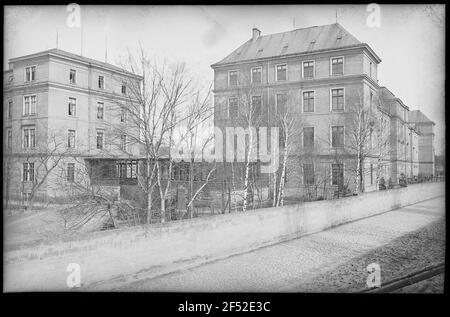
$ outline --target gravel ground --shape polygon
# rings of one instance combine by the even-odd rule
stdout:
[[[343,225],[325,231],[201,265],[197,267],[179,271],[155,278],[136,277],[135,282],[119,286],[114,290],[188,292],[262,292],[352,292],[364,288],[368,274],[366,268],[368,264],[375,262],[380,264],[382,282],[397,276],[402,276],[444,259],[445,234],[444,218],[445,206],[444,197],[440,197],[396,210]]]
[[[399,290],[392,292],[395,293],[435,293],[433,294],[439,293],[443,293],[444,283],[444,274],[440,274],[431,278],[417,283],[403,288]]]
[[[386,245],[375,249],[363,255],[341,265],[329,272],[317,276],[307,283],[302,284],[297,290],[301,292],[354,292],[363,289],[367,287],[365,283],[368,275],[366,268],[369,263],[379,263],[381,271],[381,283],[410,274],[422,268],[444,262],[445,258],[445,221],[441,219],[421,229],[393,240],[392,242]],[[443,282],[440,288],[434,280],[430,288],[439,292],[443,292]],[[411,285],[411,292],[420,291],[422,287]],[[403,290],[407,293],[408,287]]]

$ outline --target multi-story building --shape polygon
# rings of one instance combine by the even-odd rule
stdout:
[[[316,186],[320,183],[329,187],[331,193],[342,187],[354,190],[358,178],[364,191],[376,190],[377,181],[382,178],[396,185],[401,177],[413,178],[419,174],[419,163],[424,174],[431,151],[429,147],[426,157],[425,153],[432,142],[432,125],[415,115],[409,116],[409,108],[387,88],[378,86],[377,68],[381,60],[368,44],[360,42],[338,23],[329,25],[311,27],[262,36],[260,31],[254,28],[250,39],[222,60],[212,65],[214,72],[215,126],[222,128],[241,126],[246,123],[241,113],[247,101],[258,115],[260,126],[276,126],[279,109],[289,109],[289,115],[299,118],[299,131],[296,135],[298,146],[290,153],[294,163],[288,165],[287,181],[295,187],[305,188],[309,185]],[[356,144],[363,144],[359,156]],[[358,157],[362,168],[358,168]],[[370,137],[366,136],[370,128]],[[363,175],[357,176],[358,170]],[[357,132],[366,129],[364,133]]]
[[[409,107],[405,105],[401,99],[397,97],[389,90],[385,87],[380,87],[380,96],[382,107],[389,113],[390,119],[390,179],[397,184],[402,174],[406,177],[410,174],[410,163],[412,158],[411,154],[410,143],[411,142],[410,129],[408,122]]]
[[[349,114],[357,105],[381,113],[377,106],[378,92],[377,67],[381,60],[375,52],[366,44],[359,41],[340,25],[336,24],[311,27],[280,33],[262,36],[258,29],[253,29],[252,38],[219,62],[212,65],[214,72],[215,126],[222,128],[239,125],[243,122],[239,117],[240,98],[244,91],[250,94],[251,102],[256,108],[262,125],[271,126],[276,125],[277,109],[280,104],[290,110],[290,115],[301,117],[300,133],[297,137],[299,145],[291,156],[298,159],[295,164],[289,164],[290,167],[299,166],[295,171],[291,170],[288,174],[288,182],[293,186],[304,186],[318,181],[319,176],[332,191],[346,185],[351,189],[355,186],[349,180],[354,178],[356,166],[356,157],[352,147],[352,128],[348,119]],[[364,165],[366,169],[362,176],[362,185],[368,190],[376,187],[375,172],[377,159],[368,155],[365,159]]]
[[[4,115],[5,153],[4,158],[7,183],[4,187],[6,196],[13,199],[28,199],[34,189],[36,198],[53,197],[63,194],[68,189],[63,185],[75,182],[80,171],[98,158],[110,158],[114,170],[118,159],[130,160],[138,154],[138,148],[133,144],[127,142],[126,137],[114,135],[114,125],[133,128],[126,120],[126,110],[115,105],[130,99],[127,88],[130,83],[139,85],[141,78],[116,66],[57,49],[52,49],[34,54],[9,59],[9,70],[4,71]],[[131,170],[136,165],[125,163]]]
[[[421,176],[426,177],[434,175],[435,169],[435,160],[434,137],[434,127],[435,123],[428,118],[419,110],[415,110],[410,112],[409,117],[409,121],[415,128],[419,134],[418,144],[419,168],[418,174]]]

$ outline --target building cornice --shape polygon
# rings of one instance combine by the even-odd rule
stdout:
[[[23,56],[8,59],[10,63],[13,63],[19,61],[36,58],[48,56],[70,61],[73,62],[90,67],[101,69],[110,72],[137,79],[142,80],[143,78],[142,76],[129,72],[125,70],[118,70],[121,68],[114,65],[103,64],[99,61],[95,62],[92,58],[92,62],[84,60],[80,58],[71,57],[54,51],[45,51]]]
[[[256,91],[259,89],[265,89],[270,88],[274,89],[279,88],[285,88],[293,86],[299,86],[302,88],[334,84],[341,85],[341,84],[358,82],[362,80],[372,84],[375,89],[378,89],[378,84],[371,78],[365,74],[358,74],[354,75],[345,75],[337,77],[326,77],[314,79],[302,79],[294,81],[280,82],[276,82],[268,83],[257,85],[248,85],[244,86],[230,87],[219,89],[214,89],[213,93],[231,92],[236,91],[249,89],[253,89]]]
[[[138,102],[135,98],[134,100],[120,94],[88,88],[86,88],[74,85],[66,84],[50,81],[39,81],[41,82],[30,83],[17,85],[13,85],[4,90],[4,93],[14,92],[17,91],[31,89],[50,88],[54,88],[73,91],[75,92],[88,94],[97,96],[109,99],[116,99],[124,101]]]

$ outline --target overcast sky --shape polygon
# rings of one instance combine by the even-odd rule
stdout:
[[[81,20],[82,28],[69,27],[66,22],[68,14],[65,6],[19,6],[5,7],[4,59],[5,69],[9,58],[33,53],[56,47],[56,29],[59,35],[58,48],[80,54],[81,44],[81,28],[83,31],[83,55],[104,61],[106,37],[108,50],[108,62],[115,63],[126,54],[126,49],[136,50],[139,40],[148,53],[175,61],[185,61],[193,74],[208,83],[214,78],[210,65],[220,60],[251,37],[251,30],[254,25],[262,31],[262,35],[292,30],[298,28],[334,23],[338,12],[338,22],[359,40],[370,45],[382,60],[378,68],[379,84],[387,87],[412,110],[421,109],[436,125],[436,154],[445,152],[445,118],[444,113],[445,51],[444,6],[434,6],[431,11],[420,5],[381,5],[380,27],[369,27],[366,22],[369,14],[365,5],[350,5],[344,6],[323,5],[319,6],[166,6],[81,6]]]

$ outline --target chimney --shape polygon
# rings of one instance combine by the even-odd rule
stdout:
[[[253,28],[252,31],[252,41],[254,42],[260,37],[261,31],[259,29],[255,28]]]

